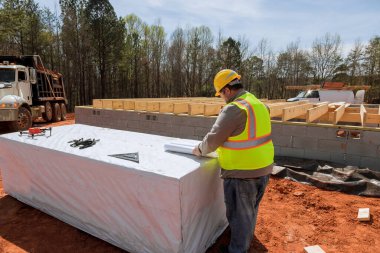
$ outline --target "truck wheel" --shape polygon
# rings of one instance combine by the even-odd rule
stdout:
[[[67,119],[66,114],[67,112],[65,103],[61,103],[60,105],[61,109],[61,120],[63,121]]]
[[[52,107],[50,102],[46,102],[45,105],[45,111],[42,115],[44,120],[48,122],[50,122],[52,119]]]
[[[12,131],[23,131],[28,130],[31,126],[32,128],[32,117],[31,113],[28,109],[24,107],[20,107],[18,111],[18,120],[16,121],[11,122],[11,123],[10,127]]]
[[[61,121],[61,108],[59,104],[60,103],[54,103],[53,116],[53,122],[56,122]]]

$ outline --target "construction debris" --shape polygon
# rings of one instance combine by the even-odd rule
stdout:
[[[359,221],[370,221],[370,209],[368,208],[359,208],[358,212],[358,216],[357,217]]]
[[[319,161],[308,159],[302,159],[286,157],[276,157],[276,165],[273,170],[272,175],[277,177],[286,178],[299,182],[303,182],[318,187],[322,189],[338,191],[362,196],[375,197],[380,197],[380,172],[353,166],[344,166],[330,162]],[[303,193],[295,192],[295,196]]]
[[[319,245],[315,245],[313,246],[309,246],[304,248],[304,251],[307,253],[325,253],[325,252]]]

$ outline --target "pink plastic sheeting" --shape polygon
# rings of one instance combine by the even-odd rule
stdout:
[[[4,188],[7,193],[23,202],[93,235],[130,252],[152,252],[156,253],[181,252],[205,252],[223,231],[227,224],[223,199],[222,184],[216,159],[200,158],[188,155],[164,152],[163,144],[179,139],[82,125],[54,127],[51,137],[39,136],[32,138],[13,133],[0,136],[0,166],[3,178]],[[100,139],[95,145],[86,149],[72,148],[68,142],[83,137]],[[131,153],[139,151],[140,163],[109,157],[109,154]]]

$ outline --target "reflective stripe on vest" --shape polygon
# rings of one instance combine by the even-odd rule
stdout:
[[[271,136],[271,132],[267,135],[257,138],[256,137],[256,119],[254,111],[252,105],[247,101],[243,99],[237,99],[234,103],[238,103],[241,105],[246,108],[247,112],[248,128],[248,139],[246,140],[227,140],[227,141],[223,143],[222,147],[224,148],[231,149],[244,149],[255,148],[260,146],[272,140]]]
[[[270,133],[269,135],[261,137],[262,138],[251,139],[243,141],[228,141],[223,144],[224,149],[225,148],[234,149],[245,149],[259,147],[259,146],[268,142],[272,140]]]

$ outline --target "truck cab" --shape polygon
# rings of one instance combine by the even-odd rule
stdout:
[[[64,90],[62,76],[58,73],[44,68],[41,60],[39,56],[36,55],[32,56],[0,56],[0,122],[8,124],[11,130],[18,131],[26,130],[32,126],[32,122],[41,116],[47,121],[57,121],[66,119],[66,109],[67,101]]]
[[[354,90],[341,90],[322,89],[312,90],[302,91],[295,97],[291,98],[286,101],[292,102],[304,100],[308,100],[310,102],[344,102],[354,104],[358,104],[363,103],[364,99],[365,90],[358,90],[355,95]]]
[[[25,100],[26,103],[30,105],[32,104],[32,98],[31,87],[29,79],[29,74],[28,69],[23,66],[15,65],[8,66],[6,65],[0,65],[0,99],[8,95],[15,95]]]

